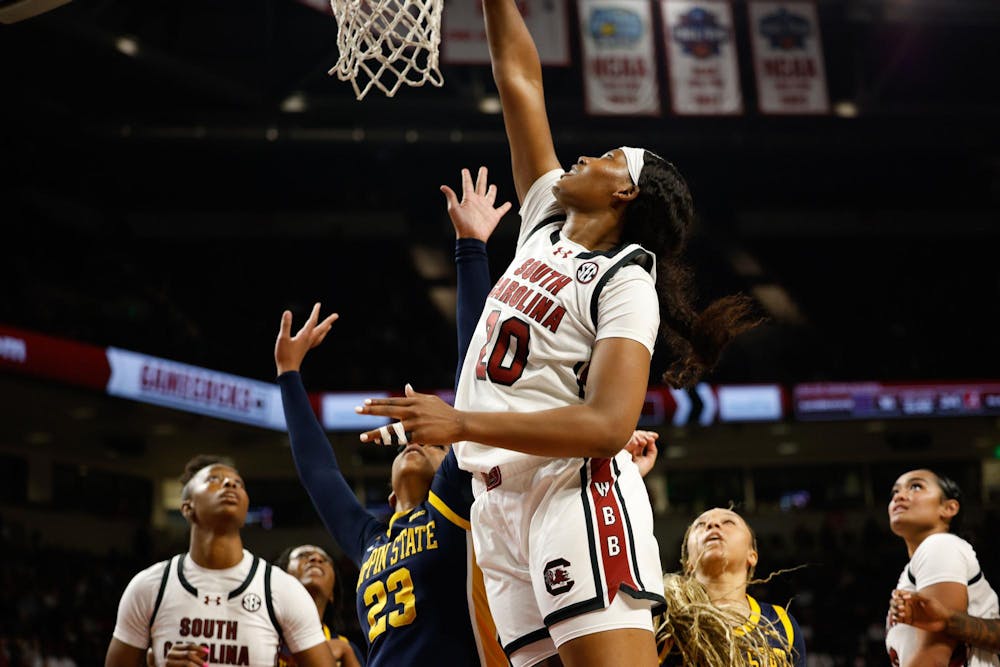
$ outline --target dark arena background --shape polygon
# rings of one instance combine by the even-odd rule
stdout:
[[[325,344],[309,356],[303,375],[346,474],[364,503],[385,510],[392,450],[360,445],[353,404],[376,392],[399,394],[407,381],[422,391],[449,392],[456,361],[454,239],[438,185],[458,186],[460,168],[487,165],[503,199],[515,200],[507,146],[489,64],[448,58],[449,35],[442,40],[444,87],[403,88],[390,100],[376,90],[358,102],[350,85],[326,74],[336,60],[337,23],[323,5],[289,0],[76,0],[54,7],[0,1],[0,426],[0,665],[102,665],[122,589],[134,573],[188,545],[176,479],[185,461],[199,451],[233,456],[247,481],[252,509],[244,537],[248,549],[272,559],[287,545],[312,542],[336,552],[295,475],[274,383],[273,341],[285,307],[301,322],[315,300],[342,315]],[[884,630],[888,597],[907,558],[905,546],[889,531],[886,510],[891,484],[905,470],[928,466],[952,476],[965,489],[965,528],[988,578],[1000,583],[1000,355],[997,351],[1000,293],[1000,5],[994,0],[855,0],[771,4],[813,10],[822,58],[800,71],[755,68],[753,2],[721,3],[730,9],[738,110],[728,115],[679,113],[661,2],[630,0],[650,12],[652,48],[640,73],[654,89],[653,112],[600,114],[587,96],[587,77],[621,82],[638,71],[588,65],[582,0],[558,4],[567,60],[544,68],[550,122],[562,164],[624,144],[650,147],[676,163],[691,186],[700,218],[689,250],[701,302],[736,291],[750,295],[767,322],[735,343],[698,389],[672,392],[653,375],[640,426],[660,433],[660,458],[648,479],[664,569],[677,570],[682,529],[703,509],[733,503],[758,532],[761,574],[804,565],[750,591],[791,609],[803,627],[811,666],[885,665]],[[825,96],[820,109],[765,111],[762,84],[798,75]],[[494,278],[512,257],[518,216],[510,212],[489,244]],[[445,23],[462,0],[445,0]],[[182,388],[213,382],[215,394]]]

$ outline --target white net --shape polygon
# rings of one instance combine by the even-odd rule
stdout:
[[[403,84],[416,87],[428,82],[439,88],[444,82],[439,69],[440,28],[443,0],[330,0],[338,26],[339,61],[328,71],[343,81],[350,81],[359,101],[375,86],[391,98]]]

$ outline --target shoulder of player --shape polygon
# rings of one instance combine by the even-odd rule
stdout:
[[[298,591],[299,588],[306,590],[299,580],[286,572],[276,565],[271,564],[270,568],[270,585],[272,592],[280,594],[290,590]]]
[[[914,552],[911,562],[919,562],[929,555],[941,555],[942,553],[963,552],[972,552],[972,547],[968,542],[960,537],[951,533],[936,533],[925,538]]]
[[[783,606],[761,601],[756,601],[759,608],[760,617],[765,621],[768,626],[776,631],[780,630],[783,640],[791,644],[795,642],[797,622],[793,615]]]
[[[555,203],[555,196],[552,191],[552,187],[561,177],[565,172],[562,168],[553,169],[540,175],[530,186],[523,199],[520,210],[524,211],[526,207],[533,205]]]
[[[795,622],[794,616],[783,606],[761,601],[757,601],[760,608],[761,616],[771,622],[780,621],[782,616],[787,617],[790,621]]]
[[[455,497],[460,498],[459,494],[444,495],[439,488],[437,494],[434,489],[429,493],[428,500],[423,504],[431,515],[443,519],[446,525],[456,527],[464,531],[471,530],[471,524],[468,518],[470,509],[465,502],[456,502]]]
[[[159,588],[162,579],[165,572],[165,568],[176,567],[176,557],[157,562],[135,574],[131,581],[131,586]]]

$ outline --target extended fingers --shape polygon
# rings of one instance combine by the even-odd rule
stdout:
[[[339,313],[333,313],[325,318],[316,328],[316,330],[321,332],[324,337],[332,326],[333,323],[339,319]]]
[[[448,185],[440,185],[440,191],[445,195],[448,208],[451,209],[459,207],[459,202],[456,193]]]
[[[279,330],[279,338],[286,338],[290,337],[290,333],[292,320],[292,314],[290,310],[285,310],[282,315]]]
[[[485,166],[481,166],[478,171],[475,190],[477,195],[486,197],[488,180],[487,179],[488,171]]]
[[[411,430],[411,423],[407,420],[400,420],[363,433],[359,437],[361,442],[370,442],[374,444],[381,445],[391,446],[411,443],[415,442]]]
[[[470,171],[464,167],[461,171],[462,175],[463,199],[475,192],[475,188],[473,184]]]

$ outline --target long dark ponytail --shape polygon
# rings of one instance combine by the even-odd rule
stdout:
[[[645,151],[643,168],[638,181],[639,195],[626,207],[623,241],[639,244],[657,255],[657,273],[656,288],[659,296],[660,316],[659,339],[669,347],[674,359],[663,376],[663,381],[674,387],[690,386],[698,381],[702,375],[714,367],[727,344],[739,334],[756,326],[761,321],[752,317],[752,300],[744,295],[730,295],[714,301],[700,313],[693,307],[692,273],[680,258],[694,219],[694,205],[687,185],[675,166],[650,151]]]

